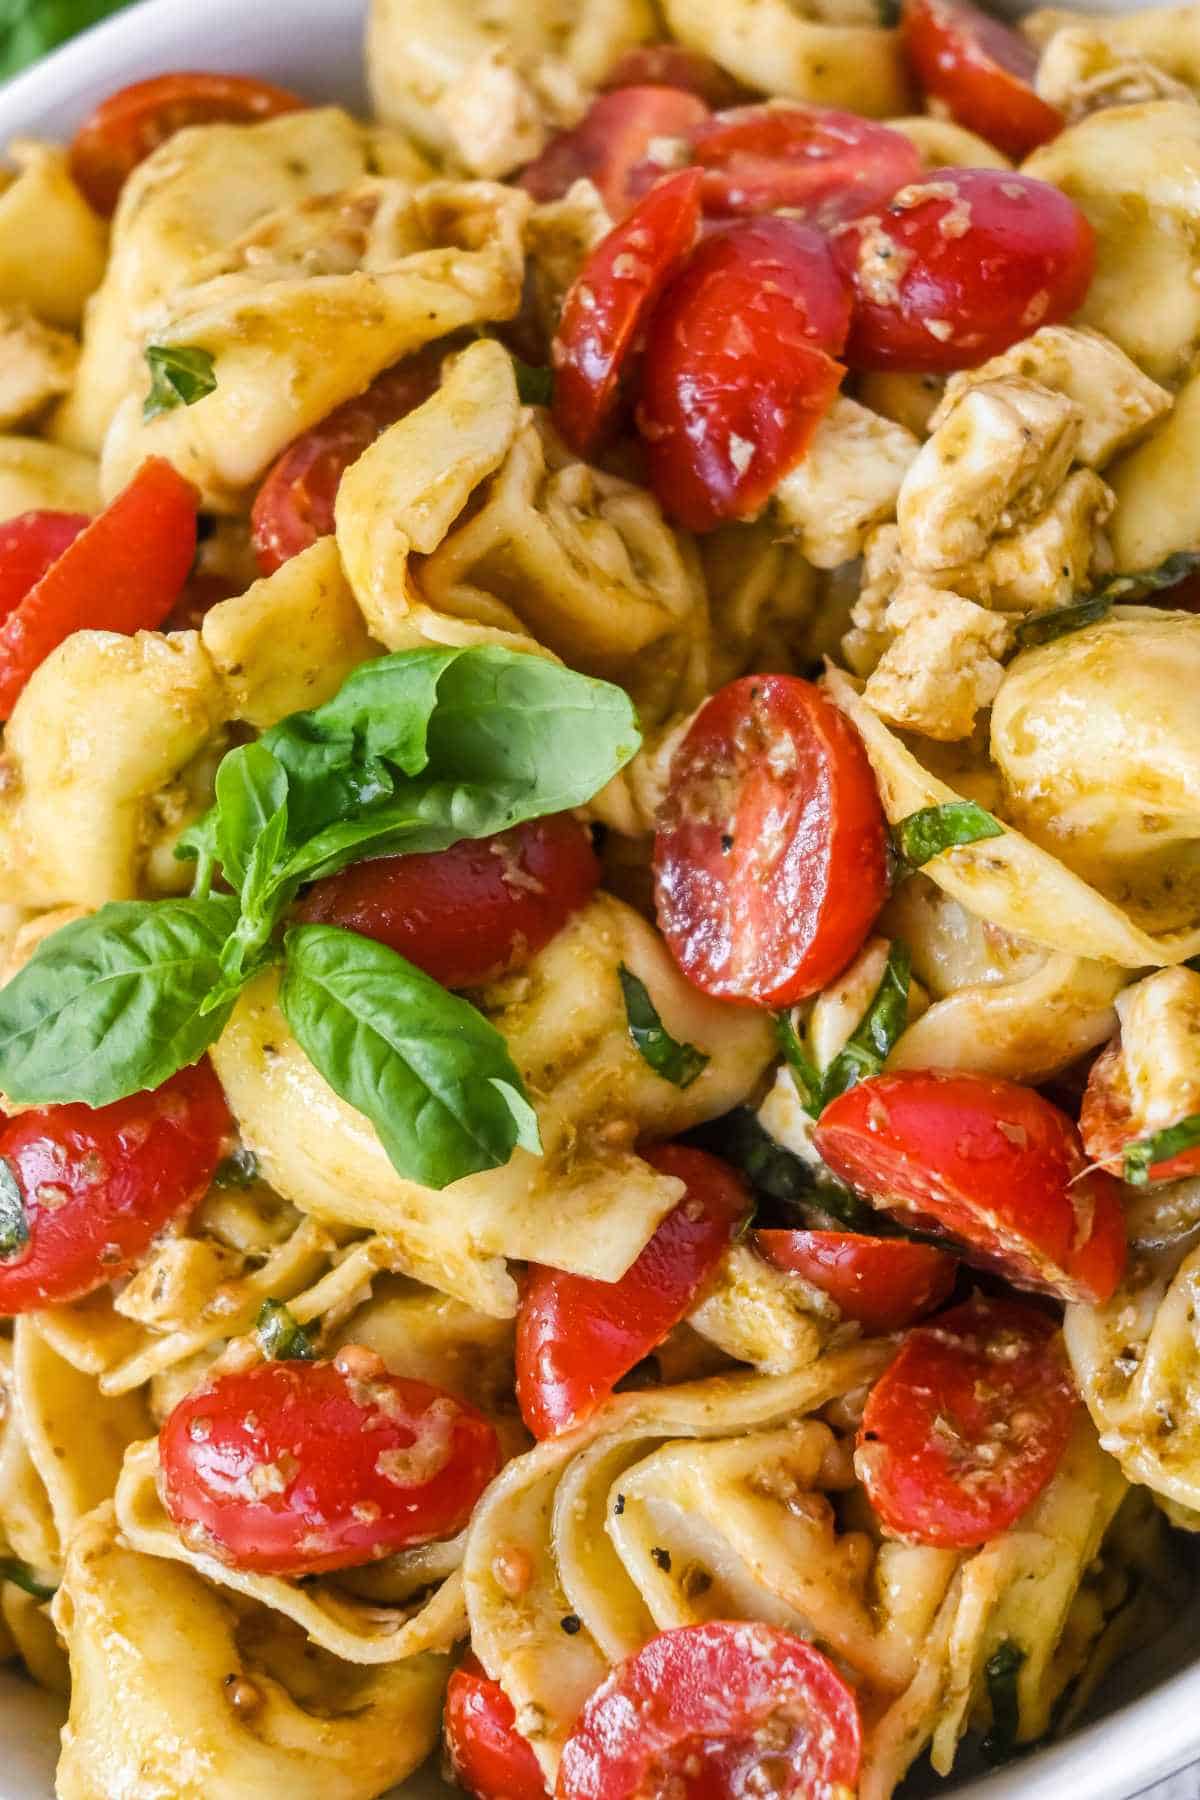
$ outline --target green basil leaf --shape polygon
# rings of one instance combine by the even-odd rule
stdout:
[[[259,1162],[254,1152],[244,1146],[240,1147],[218,1163],[213,1175],[213,1185],[225,1189],[246,1189],[259,1180]]]
[[[512,357],[518,395],[522,404],[548,407],[552,404],[554,384],[553,370],[549,367],[529,365],[517,356]]]
[[[56,1586],[43,1583],[27,1563],[13,1557],[0,1557],[0,1583],[8,1581],[39,1602],[50,1601],[57,1590]]]
[[[218,822],[215,808],[211,808],[182,832],[177,840],[173,853],[175,859],[182,861],[196,860],[197,868],[193,881],[192,898],[205,899],[209,896],[218,864],[217,845]]]
[[[0,78],[6,78],[35,62],[78,33],[121,10],[130,0],[3,0],[0,4]]]
[[[295,1360],[309,1361],[314,1359],[316,1354],[313,1340],[307,1331],[300,1325],[287,1305],[278,1299],[268,1298],[262,1303],[256,1319],[255,1332],[263,1357],[272,1361]]]
[[[815,1118],[822,1109],[822,1085],[820,1073],[806,1051],[789,1012],[774,1015],[777,1043],[788,1065],[799,1097],[805,1111]]]
[[[1020,1720],[1018,1685],[1019,1672],[1026,1660],[1026,1652],[1009,1639],[1005,1641],[985,1663],[985,1677],[992,1715],[991,1727],[981,1746],[984,1757],[993,1764],[1010,1760],[1016,1752]]]
[[[973,801],[965,800],[922,809],[901,820],[893,827],[892,838],[898,856],[911,868],[919,868],[936,856],[952,848],[1004,835],[1004,828],[995,817]]]
[[[1072,604],[1032,614],[1025,618],[1016,628],[1015,641],[1019,648],[1035,647],[1054,641],[1100,620],[1111,611],[1112,600],[1101,595]]]
[[[822,1099],[824,1106],[862,1079],[878,1074],[907,1024],[911,958],[908,946],[897,939],[892,942],[883,976],[866,1012],[844,1047],[823,1073]]]
[[[694,1045],[676,1040],[666,1029],[645,985],[635,973],[622,962],[617,970],[624,1000],[629,1034],[641,1057],[656,1074],[680,1089],[687,1089],[701,1074],[711,1059]]]
[[[518,1146],[540,1154],[536,1118],[503,1037],[473,1006],[448,992],[389,948],[337,927],[304,924],[287,932],[280,1005],[299,1044],[334,1090],[373,1123],[394,1166],[406,1178],[437,1189],[473,1173],[504,1165]]]
[[[175,347],[151,344],[146,348],[145,355],[151,374],[151,386],[143,405],[142,421],[146,423],[181,406],[190,406],[215,391],[217,384],[212,353],[198,347]]]
[[[1154,1166],[1200,1144],[1200,1114],[1189,1116],[1175,1125],[1126,1146],[1124,1153],[1124,1180],[1135,1187],[1147,1185]]]
[[[156,1087],[181,1068],[196,1061],[221,1032],[233,1000],[204,1017],[202,1006],[219,980],[221,947],[236,923],[237,903],[231,898],[110,903],[91,916],[68,924],[43,942],[23,969],[0,992],[0,1089],[19,1104],[44,1104],[79,1101],[95,1107]]]
[[[23,1196],[11,1163],[7,1158],[0,1157],[0,1263],[15,1256],[29,1241],[28,1223]]]
[[[1184,550],[1172,554],[1154,568],[1115,576],[1108,580],[1099,591],[1099,596],[1116,603],[1144,598],[1151,594],[1172,588],[1200,568],[1200,550]]]
[[[224,1003],[228,993],[240,988],[256,966],[276,924],[296,890],[278,881],[279,871],[287,856],[289,778],[282,764],[261,742],[239,747],[222,758],[215,782],[216,851],[227,880],[240,892],[240,911],[236,928],[221,953],[222,983],[201,1009],[207,1012]]]

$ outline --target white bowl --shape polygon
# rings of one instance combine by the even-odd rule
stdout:
[[[180,68],[252,73],[292,86],[311,98],[363,104],[362,36],[364,0],[155,0],[143,0],[0,88],[0,146],[22,133],[65,139],[97,100],[135,79]],[[953,1800],[1126,1800],[1200,1756],[1200,1607],[1197,1602],[1153,1651],[1120,1668],[1103,1690],[1096,1721],[1059,1746],[1037,1753],[996,1775],[917,1785],[921,1793]],[[13,1673],[0,1669],[0,1800],[50,1800],[61,1707]],[[404,1800],[448,1791],[425,1776],[407,1784]],[[1129,10],[1117,0],[1091,0],[1093,10]],[[1019,0],[1000,0],[1004,11],[1022,11]],[[437,5],[440,0],[413,0],[413,5]]]

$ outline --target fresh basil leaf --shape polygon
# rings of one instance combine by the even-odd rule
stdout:
[[[777,1042],[790,1070],[801,1104],[812,1117],[818,1117],[822,1107],[822,1085],[820,1073],[806,1051],[789,1012],[774,1015]]]
[[[13,1557],[0,1557],[0,1583],[8,1581],[39,1602],[50,1601],[57,1590],[56,1586],[43,1583],[27,1563]]]
[[[221,947],[236,923],[237,904],[231,897],[110,903],[88,918],[72,922],[45,940],[22,970],[0,992],[0,1090],[21,1105],[81,1101],[96,1107],[159,1085],[179,1069],[198,1060],[222,1030],[234,997],[220,1009],[202,1016],[204,1001],[218,982]]]
[[[552,404],[554,384],[553,371],[549,366],[533,366],[515,356],[512,358],[518,396],[522,404],[548,407]]]
[[[1010,1760],[1016,1753],[1020,1719],[1018,1688],[1018,1675],[1026,1659],[1026,1652],[1009,1639],[1004,1642],[985,1664],[985,1677],[992,1715],[992,1725],[981,1745],[982,1754],[988,1762],[995,1764]]]
[[[1184,550],[1172,554],[1154,568],[1115,576],[1107,581],[1098,592],[1098,596],[1117,603],[1145,598],[1150,594],[1167,590],[1177,585],[1200,568],[1200,550]]]
[[[311,1361],[317,1355],[311,1335],[298,1323],[287,1304],[275,1298],[268,1298],[262,1303],[256,1319],[255,1332],[262,1354],[266,1359],[276,1361],[294,1360]]]
[[[181,406],[190,406],[215,391],[217,384],[212,353],[198,347],[175,347],[151,344],[144,350],[151,377],[151,386],[143,405],[142,419],[146,423]]]
[[[28,1223],[23,1196],[11,1163],[6,1157],[0,1157],[0,1263],[15,1256],[29,1241]]]
[[[289,780],[282,763],[260,742],[239,747],[223,757],[215,781],[216,851],[227,880],[240,892],[240,911],[236,928],[223,949],[221,959],[223,981],[202,1010],[208,1011],[223,1003],[228,992],[238,989],[253,971],[275,926],[296,891],[277,879],[287,854]]]
[[[217,847],[218,822],[215,808],[211,808],[181,833],[172,852],[177,861],[197,861],[197,869],[193,881],[192,898],[205,899],[209,896],[218,864]]]
[[[536,1118],[503,1037],[473,1006],[447,991],[387,947],[333,926],[303,925],[287,932],[280,1005],[299,1044],[334,1090],[373,1123],[394,1166],[405,1178],[436,1189],[474,1173],[506,1164],[517,1146],[540,1154]]]
[[[1032,614],[1025,618],[1016,628],[1015,639],[1018,648],[1028,648],[1046,644],[1103,619],[1111,610],[1112,600],[1101,595],[1072,604]]]
[[[1147,1185],[1154,1166],[1200,1144],[1200,1114],[1189,1116],[1173,1126],[1126,1146],[1124,1153],[1124,1180],[1135,1187]]]
[[[911,958],[908,946],[898,939],[892,941],[884,973],[866,1012],[844,1047],[823,1073],[822,1100],[825,1105],[863,1079],[878,1074],[907,1024]]]
[[[78,33],[121,10],[130,0],[3,0],[0,4],[0,78],[6,78],[35,62]]]
[[[213,1185],[223,1189],[246,1189],[259,1180],[259,1162],[254,1152],[244,1146],[240,1147],[218,1163],[213,1176]]]
[[[687,1089],[701,1074],[711,1059],[694,1045],[676,1040],[666,1029],[645,985],[635,973],[622,962],[617,970],[625,1005],[629,1035],[642,1058],[656,1074],[680,1089]]]
[[[897,855],[911,868],[920,868],[934,857],[952,848],[1004,835],[1004,828],[995,817],[973,801],[965,800],[922,809],[901,820],[893,827],[892,836]]]

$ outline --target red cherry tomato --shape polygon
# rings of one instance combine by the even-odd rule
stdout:
[[[944,1303],[954,1288],[957,1270],[956,1259],[944,1250],[895,1238],[879,1238],[831,1231],[759,1230],[754,1233],[755,1249],[777,1268],[799,1275],[832,1298],[844,1316],[875,1332],[900,1330]]]
[[[687,169],[657,184],[592,252],[566,295],[552,351],[554,378],[553,416],[566,441],[580,454],[588,456],[608,440],[618,421],[623,401],[622,376],[640,344],[650,310],[696,241],[700,218],[701,171]]]
[[[942,371],[976,366],[1042,326],[1068,318],[1084,301],[1094,268],[1094,234],[1086,218],[1063,192],[1033,177],[997,170],[942,168],[901,190],[882,214],[842,228],[834,238],[837,257],[855,287],[855,310],[844,358],[852,368]]]
[[[632,186],[632,178],[656,140],[685,139],[693,126],[708,116],[704,102],[676,86],[625,87],[599,96],[577,126],[553,139],[544,152],[522,172],[519,183],[540,203],[561,198],[576,181],[586,177],[594,182],[613,221],[622,219],[644,185]]]
[[[1123,1175],[1125,1148],[1147,1135],[1134,1120],[1131,1094],[1118,1039],[1096,1059],[1090,1070],[1081,1110],[1080,1127],[1083,1144],[1089,1159],[1117,1176]],[[1151,1165],[1147,1176],[1151,1182],[1172,1181],[1200,1174],[1200,1149],[1199,1145]]]
[[[221,1089],[207,1061],[181,1071],[155,1092],[138,1094],[97,1109],[72,1103],[25,1111],[6,1123],[0,1134],[0,1158],[15,1178],[22,1200],[28,1241],[9,1257],[0,1256],[0,1317],[74,1300],[131,1271],[142,1260],[159,1232],[191,1211],[207,1192],[231,1123]]]
[[[479,1800],[542,1800],[546,1793],[545,1781],[530,1743],[516,1731],[514,1708],[498,1682],[488,1677],[475,1656],[469,1652],[449,1680],[446,1697],[444,1721],[446,1751],[456,1783]]]
[[[602,90],[608,91],[631,87],[658,86],[680,89],[696,96],[712,107],[729,107],[746,97],[747,91],[720,65],[704,54],[673,43],[659,43],[638,46],[625,52],[601,83]]]
[[[682,1800],[725,1800],[731,1796],[767,1793],[796,1800],[828,1800],[857,1791],[861,1752],[861,1731],[855,1695],[826,1656],[812,1645],[766,1623],[714,1621],[663,1632],[615,1669],[589,1699],[564,1749],[557,1785],[558,1800],[638,1800],[641,1796],[670,1793]]]
[[[907,1334],[899,1354],[871,1391],[860,1428],[855,1466],[878,1516],[889,1531],[910,1541],[941,1548],[973,1548],[1004,1532],[1018,1520],[1052,1479],[1069,1441],[1078,1399],[1055,1320],[1017,1300],[978,1297]]]
[[[759,104],[720,113],[696,126],[690,134],[692,157],[705,168],[703,204],[709,216],[737,216],[787,208],[797,210],[805,222],[826,230],[884,205],[898,189],[921,178],[923,166],[918,150],[904,134],[850,113],[815,106]]]
[[[172,135],[185,127],[219,122],[256,123],[306,106],[297,94],[255,79],[214,73],[184,72],[155,77],[126,87],[103,101],[80,128],[70,148],[70,172],[93,209],[106,216],[114,212],[123,184],[135,168]]]
[[[735,223],[706,237],[660,299],[649,327],[637,423],[646,443],[652,487],[666,511],[687,528],[700,531],[755,514],[806,450],[814,430],[834,398],[844,372],[834,358],[844,343],[849,317],[848,293],[824,236],[788,218],[766,217]]]
[[[1065,124],[1063,114],[1038,96],[1033,85],[1038,60],[1035,50],[1018,33],[965,0],[907,0],[902,21],[903,43],[914,73],[924,92],[943,104],[954,120],[995,144],[1002,152],[1018,161],[1059,133]]]
[[[332,1361],[263,1363],[241,1373],[224,1374],[188,1394],[174,1409],[159,1432],[163,1502],[172,1521],[212,1553],[243,1571],[297,1576],[356,1566],[410,1547],[453,1536],[465,1525],[476,1501],[500,1464],[498,1443],[492,1424],[470,1405],[422,1381],[391,1375],[375,1354],[353,1345]]]
[[[343,474],[386,429],[429,399],[438,386],[445,346],[432,345],[408,357],[376,378],[365,392],[335,409],[326,419],[294,440],[272,465],[259,488],[251,512],[251,535],[260,570],[266,576],[334,529],[334,505]]]
[[[0,524],[0,620],[6,619],[90,522],[88,515],[51,511],[30,511]]]
[[[654,858],[658,923],[680,967],[693,983],[716,998],[777,1009],[818,991],[843,970],[861,946],[887,894],[887,831],[871,766],[854,728],[817,687],[794,676],[743,676],[706,701],[672,760],[668,795],[660,811]]]
[[[626,1273],[617,1282],[605,1282],[531,1264],[522,1291],[516,1338],[517,1397],[525,1422],[538,1439],[553,1436],[585,1420],[610,1396],[617,1381],[653,1350],[690,1311],[752,1203],[747,1186],[728,1165],[702,1151],[672,1144],[644,1150],[645,1159],[662,1174],[683,1180],[687,1189],[684,1199],[668,1214]]]
[[[816,1148],[836,1174],[865,1193],[876,1206],[948,1238],[968,1262],[997,1270],[1018,1287],[1064,1300],[1103,1303],[1116,1291],[1127,1252],[1118,1186],[1107,1173],[1090,1169],[1076,1128],[1068,1116],[1030,1088],[980,1075],[916,1070],[870,1077],[828,1104],[813,1135]]]
[[[315,884],[301,902],[298,916],[306,922],[338,925],[391,947],[448,988],[472,988],[522,965],[543,948],[593,893],[601,872],[587,830],[569,813],[528,822],[494,837],[462,841],[442,852],[388,857],[356,864]]]
[[[129,634],[162,625],[187,580],[196,549],[195,491],[166,461],[154,457],[144,462],[127,488],[77,535],[22,598],[0,628],[0,718],[7,719],[28,679],[45,658],[75,631],[88,628]]]

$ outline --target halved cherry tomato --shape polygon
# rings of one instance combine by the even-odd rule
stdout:
[[[895,1212],[913,1226],[945,1236],[967,1261],[999,1272],[1018,1287],[1070,1301],[1104,1303],[1116,1289],[1125,1264],[1126,1241],[1118,1186],[1108,1174],[1090,1167],[1072,1119],[1033,1090],[1008,1081],[975,1074],[912,1070],[867,1078],[827,1105],[814,1132],[815,1147],[836,1174],[859,1189],[881,1210]]]
[[[445,851],[390,857],[359,863],[314,885],[298,907],[304,921],[337,925],[389,946],[448,988],[472,988],[526,963],[592,895],[601,874],[587,829],[568,813],[528,822],[494,837],[461,841]]]
[[[31,674],[72,633],[87,628],[128,634],[162,625],[187,580],[196,549],[196,496],[190,485],[164,459],[152,458],[144,462],[126,489],[77,535],[22,598],[0,628],[0,718],[7,719]]]
[[[818,687],[794,676],[745,676],[722,689],[704,704],[672,760],[667,798],[660,810],[655,856],[657,920],[677,963],[693,983],[716,998],[777,1009],[818,991],[843,970],[861,946],[888,893],[886,824],[870,764],[854,729]]]
[[[553,416],[568,443],[584,457],[606,442],[618,420],[624,395],[622,378],[639,346],[651,308],[696,241],[700,218],[701,171],[689,168],[658,183],[591,253],[565,298],[552,352],[554,371]]]
[[[68,547],[90,523],[89,515],[37,510],[19,515],[0,525],[0,620],[6,619]]]
[[[599,85],[605,91],[644,86],[662,86],[681,89],[698,97],[712,107],[730,107],[747,97],[747,90],[721,66],[706,55],[675,43],[657,43],[638,46],[625,52]]]
[[[477,1409],[425,1382],[389,1374],[381,1358],[360,1346],[349,1346],[332,1361],[265,1363],[211,1380],[189,1393],[166,1419],[159,1436],[163,1502],[174,1524],[233,1567],[259,1573],[298,1575],[353,1567],[406,1548],[453,1536],[465,1525],[477,1499],[500,1465],[495,1429]]]
[[[1147,1134],[1138,1127],[1133,1115],[1132,1098],[1118,1039],[1097,1058],[1090,1070],[1082,1104],[1080,1130],[1085,1150],[1091,1160],[1118,1177],[1123,1174],[1125,1149]],[[1153,1182],[1173,1181],[1200,1174],[1200,1145],[1153,1164],[1148,1171],[1148,1179]]]
[[[189,1213],[206,1194],[232,1124],[221,1089],[207,1061],[178,1073],[155,1092],[138,1094],[96,1109],[77,1103],[28,1110],[7,1122],[0,1133],[0,1158],[16,1181],[22,1199],[27,1241],[8,1257],[0,1255],[0,1317],[74,1300],[129,1272],[142,1260],[160,1230]]]
[[[964,0],[907,0],[902,19],[902,40],[915,76],[926,93],[942,103],[955,121],[994,143],[1002,152],[1018,161],[1062,131],[1064,115],[1037,95],[1033,84],[1038,61],[1036,51],[1016,31]]]
[[[689,529],[700,531],[755,514],[802,455],[836,393],[845,370],[834,360],[845,340],[850,314],[848,289],[823,235],[787,217],[766,217],[734,223],[706,237],[659,301],[648,331],[637,424],[646,443],[652,485],[666,512]]]
[[[444,1724],[446,1750],[455,1781],[479,1800],[543,1800],[547,1790],[543,1776],[531,1746],[516,1730],[514,1708],[498,1682],[488,1677],[476,1657],[469,1651],[450,1679],[446,1694]]]
[[[900,132],[850,113],[815,106],[760,104],[722,112],[694,127],[690,134],[691,157],[706,168],[702,201],[709,216],[737,216],[790,208],[810,224],[826,230],[884,205],[905,184],[921,179],[923,164],[915,145]]]
[[[641,1152],[657,1171],[686,1183],[686,1196],[665,1218],[627,1272],[616,1283],[587,1278],[532,1264],[523,1284],[516,1339],[516,1396],[526,1423],[538,1439],[553,1436],[585,1420],[611,1394],[617,1381],[653,1350],[691,1310],[739,1225],[753,1207],[748,1187],[731,1167],[702,1151],[670,1143]]]
[[[250,512],[252,540],[260,569],[266,576],[334,529],[334,507],[342,476],[383,431],[429,399],[438,386],[445,346],[435,344],[411,355],[376,378],[364,393],[342,404],[284,450],[263,479]]]
[[[1083,303],[1094,269],[1094,234],[1085,216],[1062,191],[1032,177],[1004,171],[950,167],[934,170],[898,192],[883,212],[840,229],[834,240],[837,257],[855,287],[855,310],[844,359],[855,369],[952,370],[976,366],[1040,327],[1066,318]]]
[[[578,125],[554,138],[540,156],[523,171],[519,184],[541,203],[562,197],[577,180],[586,177],[594,182],[614,223],[620,221],[646,185],[631,186],[631,178],[657,140],[685,139],[691,128],[708,116],[704,102],[675,86],[648,85],[618,89],[598,96]],[[659,172],[666,173],[670,165],[665,163]]]
[[[1078,1399],[1056,1321],[1034,1308],[1012,1299],[978,1297],[909,1332],[898,1355],[870,1392],[859,1433],[856,1469],[885,1528],[901,1538],[937,1548],[972,1548],[1006,1531],[1028,1509],[1055,1474],[1070,1437]]]
[[[861,1727],[854,1693],[825,1655],[809,1643],[766,1623],[716,1621],[665,1631],[616,1667],[588,1701],[565,1747],[557,1781],[558,1800],[631,1800],[668,1793],[682,1800],[719,1800],[738,1795],[769,1794],[799,1800],[828,1800],[857,1791],[861,1752]]]
[[[754,1232],[755,1249],[777,1268],[799,1275],[832,1298],[844,1316],[873,1331],[888,1332],[904,1328],[946,1302],[955,1284],[958,1263],[952,1255],[938,1248],[895,1238],[876,1238],[854,1233],[769,1229]]]
[[[123,185],[133,169],[176,132],[190,126],[220,122],[254,123],[305,107],[306,102],[292,92],[253,78],[206,72],[180,72],[155,77],[124,88],[102,102],[78,130],[70,149],[70,172],[91,206],[105,217],[114,211]]]

